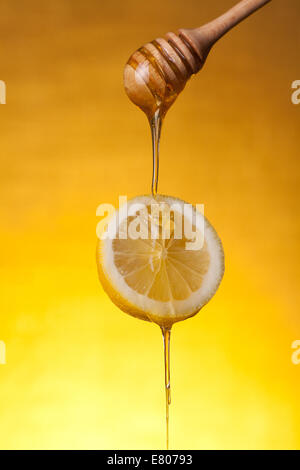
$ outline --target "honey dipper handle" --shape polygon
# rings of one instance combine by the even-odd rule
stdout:
[[[222,15],[214,20],[198,28],[191,30],[180,30],[181,34],[191,40],[197,48],[199,52],[205,55],[216,41],[222,37],[227,32],[236,25],[257,10],[272,0],[242,0],[237,4]]]

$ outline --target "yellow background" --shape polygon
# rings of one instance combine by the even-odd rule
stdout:
[[[64,0],[15,2],[3,0],[0,7],[1,79],[7,83],[7,105],[0,105],[1,199],[1,261],[0,340],[6,341],[7,365],[0,365],[0,448],[165,448],[162,338],[157,327],[125,315],[109,301],[98,282],[95,261],[96,206],[103,202],[116,204],[119,193],[133,196],[149,191],[151,176],[150,134],[145,116],[128,101],[122,86],[123,65],[131,53],[147,41],[181,27],[197,27],[231,7],[235,0],[102,1]],[[299,286],[299,107],[291,103],[291,82],[299,78],[300,0],[274,1],[233,30],[214,47],[202,72],[192,79],[167,116],[163,129],[159,191],[196,203],[205,203],[205,212],[223,240],[226,257],[226,275],[214,299],[195,317],[174,327],[172,334],[172,398],[170,430],[171,447],[180,449],[229,448],[300,448],[300,367],[291,362],[291,343],[300,337]]]

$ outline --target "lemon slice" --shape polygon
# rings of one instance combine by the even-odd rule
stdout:
[[[221,242],[216,232],[204,216],[192,206],[179,199],[168,196],[157,195],[155,199],[151,196],[139,196],[127,202],[127,210],[119,208],[109,220],[105,231],[98,243],[97,250],[97,263],[100,281],[113,302],[123,311],[140,319],[153,321],[162,326],[170,326],[175,322],[183,320],[196,314],[212,297],[220,284],[224,271],[224,255]]]

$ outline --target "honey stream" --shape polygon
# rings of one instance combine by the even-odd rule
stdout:
[[[170,375],[170,342],[171,328],[162,327],[161,330],[162,330],[164,347],[164,357],[165,379],[165,384],[166,406],[166,449],[169,450],[169,406],[171,403],[171,398]]]
[[[157,194],[158,188],[159,166],[159,155],[160,139],[162,123],[162,118],[160,114],[160,109],[157,109],[153,116],[152,120],[149,120],[151,129],[152,143],[152,154],[153,166],[152,177],[151,192],[153,197],[155,198]]]
[[[138,90],[142,94],[145,86],[152,97],[150,100],[138,102],[135,94],[128,93],[129,98],[146,114],[151,128],[153,169],[152,174],[151,192],[154,200],[158,193],[159,163],[159,155],[161,131],[164,118],[168,110],[174,102],[184,87],[188,77],[192,75],[193,71],[189,63],[173,41],[169,40],[168,42],[185,66],[187,74],[182,74],[178,68],[175,61],[159,43],[157,40],[150,42],[162,56],[172,71],[177,80],[171,82],[169,77],[154,56],[147,47],[142,47],[130,57],[127,63],[134,71],[135,86],[138,94]],[[169,408],[171,401],[170,376],[170,341],[171,327],[160,325],[163,334],[164,352],[165,386],[166,406],[166,448],[169,449]],[[200,59],[188,42],[186,45],[195,59],[197,64],[200,63]],[[157,87],[157,77],[161,78],[164,87]]]

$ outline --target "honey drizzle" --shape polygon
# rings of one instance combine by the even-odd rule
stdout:
[[[151,130],[152,142],[152,150],[153,166],[152,177],[151,192],[153,197],[155,198],[157,194],[158,188],[159,166],[159,153],[160,139],[162,123],[162,119],[159,107],[155,112],[152,119],[149,121]]]
[[[154,104],[152,109],[140,107],[146,114],[150,123],[152,142],[152,150],[153,166],[151,190],[152,196],[156,198],[158,190],[159,164],[159,151],[162,122],[167,111],[185,85],[187,78],[185,78],[173,59],[161,45],[155,40],[151,43],[159,52],[172,70],[177,80],[176,89],[154,56],[145,46],[141,47],[138,51],[161,78],[166,85],[163,96],[162,92],[157,90],[157,85],[150,72],[148,80],[145,83],[154,98]],[[169,449],[169,407],[171,403],[170,370],[170,341],[171,327],[161,326],[161,330],[163,335],[164,353],[164,364],[166,407],[166,448]],[[168,42],[175,52],[180,58],[190,76],[194,73],[193,68],[171,38]],[[197,52],[187,40],[181,35],[179,36],[190,52],[195,61],[196,66],[200,69],[202,65],[202,59]],[[131,56],[128,63],[135,71],[144,64]]]
[[[164,352],[164,360],[165,382],[166,408],[166,449],[169,450],[169,407],[171,403],[171,399],[170,376],[170,342],[171,328],[161,327],[162,332],[163,336]]]

